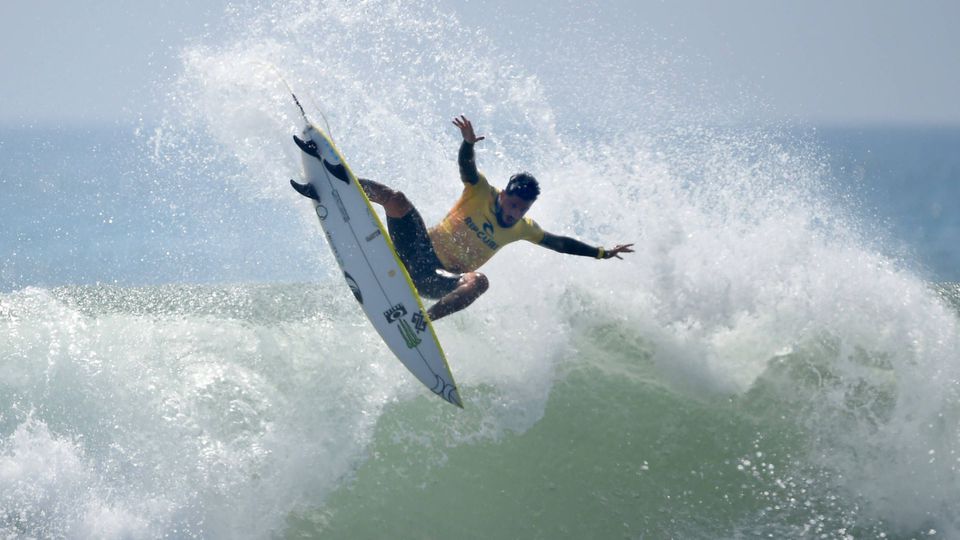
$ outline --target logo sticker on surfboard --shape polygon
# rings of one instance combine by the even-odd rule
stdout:
[[[359,303],[363,305],[363,299],[360,288],[352,276],[348,273],[344,272],[345,278],[347,282],[350,289]]]
[[[417,334],[419,334],[426,330],[427,326],[427,320],[424,316],[422,311],[419,311],[411,317],[411,321],[415,326]]]
[[[384,311],[384,315],[388,323],[392,323],[404,317],[408,313],[405,307],[402,303],[395,305],[385,312]]]
[[[400,325],[399,323],[400,332],[408,348],[416,348],[422,341],[416,334],[405,319],[400,319]]]

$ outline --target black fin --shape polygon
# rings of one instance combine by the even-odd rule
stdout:
[[[298,147],[305,153],[318,159],[320,158],[317,146],[315,142],[311,141],[305,141],[301,139],[294,135],[293,138]]]
[[[315,188],[312,184],[300,184],[291,179],[290,182],[291,186],[300,194],[305,197],[315,200],[319,202],[320,198]]]
[[[341,164],[334,165],[326,161],[321,159],[326,169],[334,176],[345,183],[349,184],[349,178],[347,174],[346,168]]]

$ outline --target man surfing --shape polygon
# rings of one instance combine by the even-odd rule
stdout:
[[[440,223],[428,229],[419,213],[403,193],[368,179],[358,179],[370,201],[383,206],[386,212],[388,230],[398,255],[408,271],[421,296],[438,300],[428,311],[428,316],[434,321],[467,307],[489,288],[489,279],[477,270],[506,244],[522,239],[561,253],[592,257],[599,259],[621,258],[620,253],[633,253],[632,244],[620,244],[609,250],[591,246],[575,239],[543,231],[535,221],[525,216],[541,191],[534,176],[524,172],[513,175],[504,190],[491,186],[483,174],[479,173],[475,162],[474,145],[485,138],[476,136],[471,122],[463,115],[453,120],[453,124],[460,129],[463,139],[458,156],[460,174],[464,187],[463,194]]]

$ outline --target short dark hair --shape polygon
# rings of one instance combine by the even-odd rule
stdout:
[[[535,201],[540,193],[539,185],[535,177],[527,172],[520,172],[512,176],[508,183],[505,191],[507,195],[515,195],[526,201]]]

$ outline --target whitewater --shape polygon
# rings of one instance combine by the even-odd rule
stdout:
[[[167,111],[161,124],[137,126],[117,148],[105,137],[71,165],[97,181],[43,171],[41,153],[2,180],[24,192],[7,203],[0,296],[0,536],[11,538],[920,538],[960,538],[960,363],[960,290],[905,258],[865,216],[854,194],[838,186],[822,145],[784,129],[731,127],[704,85],[681,92],[662,50],[632,51],[571,22],[572,42],[545,43],[541,65],[523,65],[498,41],[430,2],[281,2],[230,7],[218,33],[200,37],[181,51],[178,73],[158,82],[157,97]],[[431,224],[441,219],[460,191],[456,162],[459,134],[449,119],[466,113],[486,140],[477,145],[478,168],[497,186],[519,169],[538,176],[544,191],[529,215],[547,230],[597,244],[635,243],[636,253],[609,262],[562,255],[524,243],[511,244],[483,268],[492,287],[476,304],[436,325],[465,404],[461,411],[427,393],[382,344],[345,286],[309,205],[289,188],[288,178],[299,178],[299,114],[281,77],[299,93],[310,116],[325,122],[355,173],[402,189]],[[51,203],[58,210],[34,232],[24,224]]]

